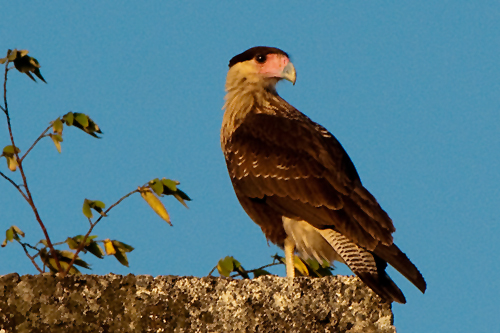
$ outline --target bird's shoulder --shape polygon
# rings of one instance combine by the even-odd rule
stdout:
[[[228,139],[225,149],[227,159],[233,154],[239,155],[240,162],[244,156],[251,154],[254,161],[258,161],[263,159],[279,161],[280,167],[286,167],[299,163],[309,163],[338,174],[338,172],[352,180],[359,180],[359,176],[352,161],[336,137],[321,125],[313,121],[307,116],[292,106],[279,101],[265,107],[255,108],[248,112],[239,125]]]

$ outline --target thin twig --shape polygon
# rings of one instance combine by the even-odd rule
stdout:
[[[6,115],[8,120],[9,125],[10,124],[10,120],[8,112],[7,95],[7,85],[6,87],[7,81],[7,74],[9,69],[8,68],[8,61],[5,66],[4,83],[4,106],[2,109]]]
[[[215,270],[217,268],[217,264],[216,266],[214,266],[212,270],[209,272],[208,276],[212,276],[212,274]]]
[[[40,268],[34,259],[38,254],[34,256],[31,256],[26,248],[28,245],[28,247],[36,249],[32,246],[26,243],[25,243],[18,241],[21,246],[22,246],[25,253],[31,261],[37,270],[41,273],[43,273],[42,269]]]
[[[0,175],[12,184],[21,194],[24,198],[25,200],[29,201],[27,197],[22,190],[21,191],[20,185],[17,184],[11,179],[3,173],[0,170]]]
[[[43,223],[36,207],[32,196],[30,192],[25,174],[23,169],[22,162],[19,162],[18,165],[24,184],[25,189],[28,197],[28,201],[43,232],[46,240],[47,240],[47,244],[50,249],[52,256],[54,259],[57,267],[59,271],[62,271],[62,268],[60,264],[59,259],[50,239],[50,238],[44,224]],[[19,159],[17,152],[15,157]]]
[[[38,252],[41,250],[39,249],[38,248],[27,243],[22,242],[18,241],[21,245],[24,245],[32,249],[37,251]]]
[[[255,272],[255,271],[264,269],[265,268],[274,266],[278,265],[282,265],[284,264],[280,262],[276,263],[277,262],[273,263],[263,266],[262,267],[251,270],[243,270],[242,272],[238,272],[232,276],[230,277],[234,277],[239,275],[242,276],[242,274],[246,274]]]
[[[133,194],[137,192],[139,192],[139,190],[134,190],[121,198],[107,209],[94,223],[91,223],[91,226],[88,231],[85,235],[77,249],[72,259],[69,264],[67,269],[62,273],[61,277],[63,277],[68,274],[69,270],[73,267],[74,262],[77,258],[78,255],[83,249],[86,245],[86,241],[93,229],[100,221],[104,216],[106,216],[109,211],[120,203],[125,199]]]
[[[19,162],[22,162],[24,159],[28,154],[40,140],[44,137],[45,137],[45,133],[50,130],[50,129],[53,125],[52,124],[48,126],[43,132],[34,142],[32,145],[21,158]]]

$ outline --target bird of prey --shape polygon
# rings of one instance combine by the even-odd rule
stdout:
[[[353,163],[337,139],[327,130],[296,109],[279,96],[274,86],[283,79],[296,83],[296,71],[287,53],[277,48],[260,46],[251,48],[231,59],[225,87],[226,92],[221,133],[221,144],[228,170],[236,195],[245,211],[256,224],[260,226],[268,240],[283,248],[285,253],[287,277],[294,277],[293,255],[296,250],[304,258],[314,258],[321,262],[325,260],[331,263],[335,260],[346,264],[361,280],[386,301],[406,302],[404,295],[385,271],[387,264],[391,265],[424,293],[427,285],[419,271],[408,258],[394,243],[392,234],[395,230],[392,221],[373,196],[363,186]]]

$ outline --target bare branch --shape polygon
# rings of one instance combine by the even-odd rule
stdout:
[[[29,202],[29,200],[27,196],[26,196],[22,190],[20,185],[17,184],[11,179],[3,173],[0,170],[0,175],[12,184],[21,194],[24,198],[26,200]]]
[[[42,133],[34,142],[32,145],[21,158],[19,162],[22,162],[24,159],[28,154],[41,139],[46,136],[47,131],[49,131],[52,126],[52,124],[48,126]]]

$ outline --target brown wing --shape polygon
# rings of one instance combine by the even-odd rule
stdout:
[[[258,210],[264,204],[274,212],[274,217],[264,218],[255,213],[249,215],[262,227],[271,224],[280,224],[275,220],[282,215],[292,218],[305,220],[318,228],[332,228],[368,250],[372,250],[380,243],[391,246],[394,228],[391,220],[372,195],[363,187],[353,164],[341,145],[328,131],[299,112],[286,117],[259,113],[249,113],[224,145],[224,149],[228,170],[238,197],[247,212]]]

